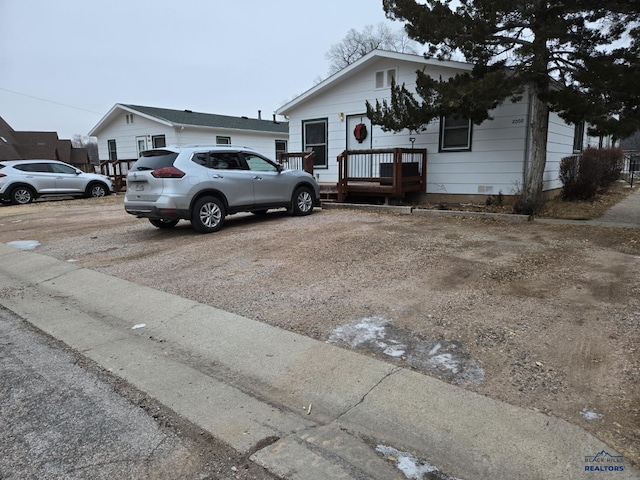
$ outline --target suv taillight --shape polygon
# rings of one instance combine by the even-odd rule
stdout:
[[[186,174],[175,167],[171,166],[172,167],[165,167],[152,171],[151,175],[156,178],[181,178]]]

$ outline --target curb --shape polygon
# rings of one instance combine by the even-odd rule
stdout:
[[[358,210],[379,213],[387,213],[424,216],[441,217],[453,217],[474,218],[493,219],[516,223],[525,223],[533,220],[531,216],[523,215],[498,213],[480,212],[445,210],[426,209],[407,206],[381,205],[338,203],[327,202],[322,204],[322,209],[345,209]]]

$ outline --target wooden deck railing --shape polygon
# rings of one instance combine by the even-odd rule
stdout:
[[[278,160],[281,165],[287,165],[289,169],[302,170],[313,175],[314,173],[314,167],[315,151],[309,152],[280,152],[278,155]]]
[[[350,195],[363,195],[384,196],[387,201],[392,197],[403,197],[407,192],[425,191],[426,183],[427,149],[417,149],[394,148],[392,149],[364,150],[346,150],[338,156],[339,177],[338,182],[338,201],[342,202]]]
[[[126,177],[128,172],[131,167],[138,159],[124,159],[126,160],[104,161],[100,161],[100,173],[109,177],[113,180],[116,192],[122,191],[126,189]]]

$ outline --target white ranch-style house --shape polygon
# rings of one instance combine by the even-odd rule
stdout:
[[[273,121],[257,118],[237,117],[195,112],[188,110],[179,110],[123,104],[116,104],[110,110],[88,134],[98,138],[99,157],[103,173],[113,176],[120,185],[129,167],[144,150],[172,145],[180,146],[192,144],[212,145],[219,144],[231,144],[251,147],[269,157],[277,160],[278,153],[287,151],[289,134],[287,122],[277,122],[274,115]]]
[[[523,183],[525,168],[531,157],[531,103],[527,94],[517,103],[507,101],[490,113],[494,119],[475,126],[465,119],[443,118],[431,123],[425,132],[384,132],[380,127],[372,125],[366,115],[365,101],[375,105],[376,100],[390,100],[391,79],[415,92],[416,70],[422,70],[435,78],[447,79],[458,73],[471,71],[473,65],[452,61],[440,61],[415,55],[375,50],[312,88],[280,108],[276,113],[288,119],[289,129],[289,150],[294,151],[315,151],[314,174],[321,183],[333,183],[339,180],[339,163],[336,158],[345,150],[376,150],[394,148],[427,150],[426,183],[421,183],[428,198],[439,201],[452,201],[485,199],[489,195],[511,195],[517,193]],[[555,112],[549,115],[549,131],[546,168],[544,175],[544,191],[551,193],[561,187],[558,172],[561,159],[578,151],[588,144],[598,145],[599,139],[587,138],[584,126],[567,124]],[[370,176],[385,176],[380,172],[374,166]]]

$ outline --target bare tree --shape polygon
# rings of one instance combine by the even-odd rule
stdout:
[[[86,148],[88,153],[89,159],[92,164],[96,164],[99,163],[99,158],[97,140],[95,137],[90,137],[86,135],[74,134],[71,140],[72,146],[75,148]]]
[[[331,75],[353,63],[373,50],[378,49],[396,52],[413,54],[417,53],[416,48],[416,43],[410,39],[404,29],[397,31],[392,31],[387,24],[381,23],[377,25],[367,25],[360,32],[355,29],[350,29],[342,41],[331,46],[325,55],[329,63],[329,74]]]

